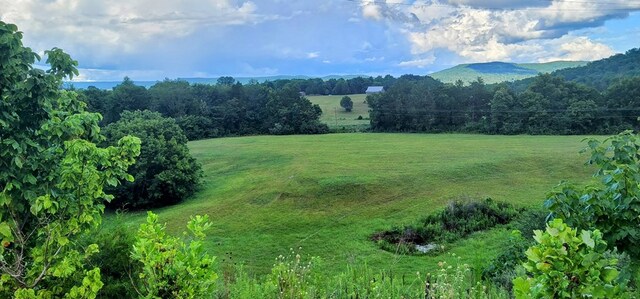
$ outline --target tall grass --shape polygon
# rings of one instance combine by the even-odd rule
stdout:
[[[465,298],[492,299],[509,298],[509,292],[478,280],[476,274],[468,264],[463,264],[458,257],[452,254],[455,263],[440,262],[436,271],[424,273],[418,272],[412,275],[401,274],[373,269],[365,264],[354,266],[349,266],[346,271],[334,276],[324,276],[312,270],[315,263],[320,262],[316,259],[305,261],[301,260],[301,256],[293,251],[287,256],[279,256],[276,260],[271,273],[262,279],[250,277],[241,266],[233,273],[226,273],[233,276],[224,280],[233,282],[222,285],[217,298],[266,298],[289,299],[342,298],[405,298],[450,299]]]

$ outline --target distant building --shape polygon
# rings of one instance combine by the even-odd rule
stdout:
[[[366,91],[366,94],[372,94],[384,92],[384,87],[382,86],[369,86]]]

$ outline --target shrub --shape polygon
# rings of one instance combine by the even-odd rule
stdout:
[[[603,298],[620,298],[625,296],[623,288],[617,281],[620,272],[617,268],[618,260],[607,251],[607,244],[602,238],[601,232],[597,230],[592,231],[586,230],[579,232],[566,225],[561,219],[555,219],[547,225],[545,233],[539,230],[535,231],[535,240],[538,244],[531,247],[526,251],[527,261],[522,265],[532,277],[518,277],[513,281],[515,298],[573,298],[580,297]]]
[[[346,112],[351,112],[353,107],[353,103],[352,99],[348,96],[343,96],[340,102],[340,106],[345,109]]]
[[[534,243],[533,234],[534,230],[544,229],[546,224],[546,217],[548,213],[541,209],[528,209],[521,212],[508,226],[514,230],[506,243],[501,248],[501,253],[482,269],[482,278],[504,289],[511,291],[513,286],[512,281],[517,276],[518,268],[522,268],[520,265],[526,260],[526,256],[524,252]]]
[[[206,236],[205,231],[213,225],[208,221],[208,216],[196,216],[191,218],[187,225],[188,233],[184,232],[184,237],[188,237],[190,241],[186,242],[180,238],[167,235],[165,231],[167,226],[158,223],[158,216],[148,211],[147,221],[140,226],[131,255],[132,259],[142,264],[142,269],[138,276],[139,280],[136,290],[142,298],[200,298],[209,297],[215,291],[217,275],[214,270],[214,263],[215,257],[211,257],[204,251],[203,242]]]
[[[533,232],[536,230],[542,230],[546,228],[547,219],[549,212],[543,209],[539,208],[535,208],[533,209],[528,209],[521,211],[513,221],[509,224],[509,228],[514,230],[518,230],[524,238],[528,240],[533,241]]]
[[[138,137],[142,140],[141,153],[136,163],[128,171],[134,176],[135,180],[117,187],[113,191],[115,198],[111,205],[113,207],[126,207],[138,208],[162,206],[176,203],[192,195],[198,186],[201,175],[201,167],[194,158],[192,158],[186,145],[187,139],[173,119],[162,117],[158,112],[142,111],[125,111],[118,122],[110,124],[105,130],[105,134],[109,143],[126,135],[133,135]]]
[[[513,220],[520,211],[506,203],[496,202],[488,198],[483,201],[467,202],[455,201],[451,203],[440,213],[426,217],[416,226],[407,226],[376,233],[371,237],[383,249],[398,253],[416,253],[416,244],[450,243],[460,239],[474,232],[488,229],[499,225],[506,224]]]
[[[525,251],[532,243],[532,241],[524,238],[520,231],[514,230],[508,241],[502,248],[502,250],[497,257],[490,262],[482,271],[482,278],[496,286],[503,288],[511,292],[513,285],[512,281],[517,275],[517,269],[526,259]]]
[[[601,231],[610,247],[615,247],[636,257],[640,256],[640,228],[640,173],[640,138],[631,131],[626,131],[618,135],[608,138],[603,143],[592,138],[588,142],[588,149],[592,155],[587,163],[597,165],[598,169],[594,176],[601,180],[602,184],[591,184],[581,188],[564,182],[555,188],[549,195],[545,205],[552,213],[552,217],[563,219],[568,225],[580,229],[587,229],[596,228]]]
[[[132,281],[136,279],[141,267],[140,263],[131,259],[130,253],[135,240],[135,236],[131,229],[123,224],[119,224],[108,229],[101,228],[99,231],[88,234],[83,238],[82,243],[92,244],[93,242],[99,246],[99,251],[90,257],[86,262],[87,265],[100,268],[101,277],[104,284],[103,288],[97,293],[97,298],[134,298],[138,295],[133,288]]]

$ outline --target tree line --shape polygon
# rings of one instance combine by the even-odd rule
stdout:
[[[313,105],[308,99],[301,95],[298,88],[292,84],[284,84],[275,88],[267,84],[243,84],[226,81],[215,85],[196,84],[192,85],[185,81],[175,80],[167,80],[159,82],[148,89],[137,85],[127,77],[123,82],[110,90],[103,90],[93,87],[78,91],[81,97],[88,105],[88,110],[101,113],[104,117],[101,124],[105,126],[118,121],[124,111],[148,110],[157,112],[166,117],[174,118],[179,127],[183,129],[189,140],[227,136],[266,134],[306,134],[325,133],[329,128],[318,120],[322,112],[318,105]]]
[[[326,80],[320,78],[304,79],[282,79],[271,81],[264,82],[265,85],[275,89],[280,89],[286,85],[289,85],[297,89],[307,95],[338,95],[363,94],[369,86],[383,86],[386,88],[394,84],[397,78],[387,74],[386,76],[368,77],[357,77],[349,79],[339,78],[333,78]],[[228,77],[222,77],[228,81]]]
[[[454,84],[444,84],[429,77],[411,76],[402,76],[384,93],[367,96],[367,101],[370,107],[371,129],[375,131],[428,132],[472,132],[494,134],[607,134],[630,128],[637,128],[640,109],[640,77],[625,78],[617,81],[601,92],[593,87],[570,81],[548,74],[541,74],[531,80],[525,90],[519,91],[507,84],[487,85],[480,78],[466,86],[460,80]]]

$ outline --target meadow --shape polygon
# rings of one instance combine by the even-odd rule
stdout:
[[[340,131],[361,131],[366,130],[369,126],[369,108],[365,101],[366,97],[366,94],[354,94],[348,95],[352,100],[353,104],[353,108],[351,112],[347,112],[339,105],[343,95],[323,96],[306,96],[313,104],[318,104],[323,112],[320,118],[320,121],[328,125],[330,129]],[[360,115],[364,119],[357,119]]]
[[[268,273],[277,256],[288,253],[292,248],[306,256],[319,256],[323,261],[317,270],[327,274],[343,272],[348,264],[366,265],[371,268],[406,274],[435,270],[439,261],[452,259],[450,255],[428,256],[397,255],[380,249],[369,239],[372,233],[397,225],[410,224],[427,215],[442,209],[450,201],[462,198],[490,198],[523,207],[541,207],[547,192],[561,180],[588,181],[592,170],[583,164],[587,157],[578,153],[584,145],[582,136],[498,136],[451,134],[388,134],[354,133],[299,136],[270,136],[223,138],[189,142],[190,150],[203,166],[204,174],[203,186],[196,196],[178,205],[155,210],[171,232],[180,232],[191,215],[208,214],[214,223],[206,244],[210,253],[217,256],[220,263],[242,263],[250,273],[258,275]],[[464,262],[479,268],[494,257],[507,240],[509,233],[504,227],[478,233],[452,245],[447,251],[461,256]],[[144,219],[145,213],[139,212],[117,216],[110,213],[105,220],[106,229],[118,222],[130,224],[132,229]]]

